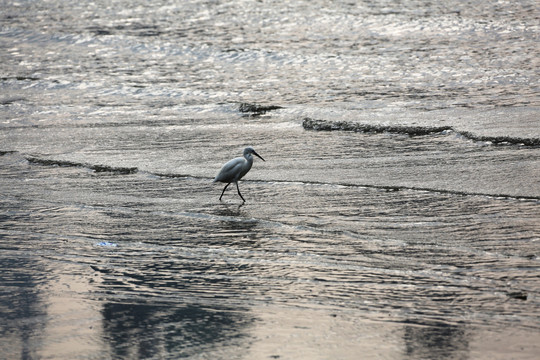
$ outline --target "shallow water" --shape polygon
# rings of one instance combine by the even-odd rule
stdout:
[[[429,358],[534,358],[539,351],[540,319],[539,243],[540,239],[540,139],[538,115],[538,9],[534,2],[425,4],[417,1],[344,3],[308,2],[121,2],[65,3],[58,1],[8,4],[2,14],[0,78],[0,237],[2,277],[0,284],[0,348],[7,358],[111,358],[278,359]],[[243,204],[232,186],[219,202],[222,185],[210,182],[222,164],[252,144],[267,162],[257,160],[240,186],[247,203]]]

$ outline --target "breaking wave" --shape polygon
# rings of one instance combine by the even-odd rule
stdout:
[[[116,174],[123,175],[133,174],[138,172],[138,167],[116,167],[105,165],[98,164],[96,165],[63,160],[45,159],[29,156],[24,156],[29,163],[47,166],[70,167],[75,167],[86,168],[94,171],[100,173],[104,172]]]
[[[257,116],[262,115],[270,111],[282,109],[282,107],[281,106],[271,105],[264,105],[248,103],[241,103],[238,108],[238,111],[245,114],[249,116]]]
[[[388,125],[380,124],[369,124],[352,122],[320,120],[309,118],[304,118],[302,124],[305,130],[324,131],[348,131],[366,133],[388,133],[403,134],[411,136],[421,136],[435,134],[457,134],[469,140],[483,142],[488,142],[497,145],[515,145],[535,147],[540,147],[540,138],[526,138],[506,136],[487,136],[479,135],[466,131],[461,131],[452,127],[448,126],[431,127],[427,126]]]

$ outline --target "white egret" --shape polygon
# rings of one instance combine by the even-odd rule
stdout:
[[[252,147],[246,147],[243,152],[243,157],[238,157],[231,160],[224,164],[217,176],[214,178],[213,182],[220,182],[227,183],[223,190],[219,199],[221,200],[224,193],[228,186],[233,182],[235,183],[240,197],[245,203],[245,200],[240,192],[238,185],[238,181],[251,169],[253,162],[253,158],[252,154],[258,156],[261,160],[265,161],[260,155],[256,153]]]

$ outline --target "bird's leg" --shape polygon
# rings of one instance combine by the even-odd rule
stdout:
[[[220,197],[219,200],[221,200],[224,193],[226,189],[230,184],[229,182],[224,188]]]
[[[238,184],[238,182],[236,182],[236,184],[239,196],[242,198],[243,202],[245,202],[245,200],[240,192]]]

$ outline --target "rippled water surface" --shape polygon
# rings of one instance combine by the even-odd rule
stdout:
[[[8,359],[358,359],[534,359],[540,351],[540,144],[538,50],[540,11],[535,1],[426,3],[419,1],[308,2],[252,1],[174,1],[54,2],[5,2],[0,13],[0,309],[0,351]],[[211,182],[223,163],[251,144],[267,161],[256,161],[240,187],[247,202],[243,203],[232,185],[218,201],[224,185]]]

